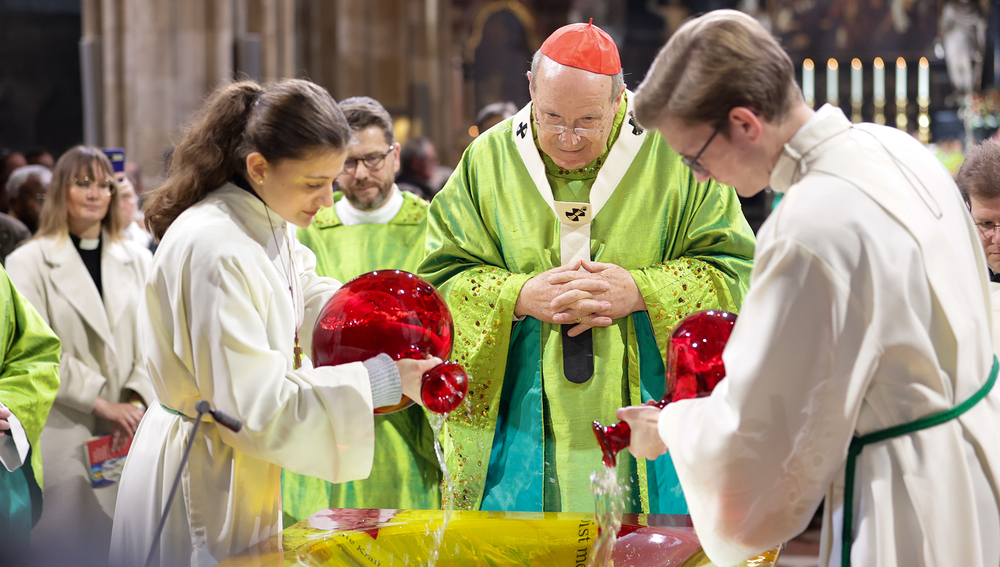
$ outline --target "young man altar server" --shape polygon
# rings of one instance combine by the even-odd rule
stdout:
[[[710,182],[699,183],[659,134],[641,129],[633,115],[633,95],[625,89],[618,51],[610,36],[593,24],[572,24],[555,31],[535,54],[528,77],[531,104],[475,139],[430,208],[426,256],[419,273],[440,289],[451,308],[457,330],[453,357],[470,371],[469,409],[451,413],[443,440],[459,509],[593,512],[590,474],[601,466],[601,452],[590,427],[593,421],[613,422],[617,407],[663,397],[666,342],[674,324],[692,311],[715,308],[737,311],[747,286],[754,241],[733,189]],[[636,479],[627,510],[682,514],[687,510],[668,456],[653,461],[620,459],[619,478]]]
[[[632,453],[649,459],[670,450],[695,527],[708,557],[719,567],[736,564],[801,532],[825,496],[820,565],[996,567],[1000,562],[1000,511],[996,494],[1000,477],[1000,389],[992,387],[998,370],[991,342],[986,264],[976,228],[949,173],[921,145],[903,131],[869,124],[851,124],[840,109],[827,105],[815,112],[805,104],[795,83],[792,62],[756,20],[736,11],[717,11],[687,22],[662,49],[636,95],[636,118],[644,125],[660,131],[672,148],[689,159],[697,179],[733,183],[742,194],[751,195],[768,186],[787,195],[761,229],[749,292],[724,354],[727,377],[709,397],[677,402],[661,410],[649,406],[624,408],[618,414],[632,425]]]

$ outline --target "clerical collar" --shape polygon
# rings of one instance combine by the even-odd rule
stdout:
[[[538,134],[536,125],[532,119],[532,130],[535,144],[543,161],[548,176],[575,180],[596,178],[601,168],[605,163],[611,149],[619,135],[627,109],[627,94],[623,93],[621,103],[612,123],[612,129],[603,153],[593,161],[582,168],[569,170],[555,164],[551,157],[541,150],[538,144]]]
[[[69,234],[76,248],[80,250],[89,251],[97,250],[100,246],[101,240],[100,235],[94,239],[87,239],[81,238],[71,233]]]
[[[99,294],[103,299],[103,290],[101,270],[101,240],[100,236],[95,239],[82,239],[71,233],[70,237]]]
[[[391,195],[383,205],[377,209],[369,211],[365,211],[355,208],[348,200],[346,195],[334,204],[334,208],[339,219],[343,225],[348,226],[363,224],[385,224],[392,220],[400,211],[404,203],[404,199],[397,185],[393,183]]]

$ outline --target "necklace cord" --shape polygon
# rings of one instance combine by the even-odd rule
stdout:
[[[285,238],[286,250],[288,254],[288,265],[285,264],[280,252],[280,245],[277,241],[274,225],[270,213],[270,209],[264,202],[266,216],[267,216],[273,239],[278,248],[277,255],[284,271],[292,302],[293,309],[297,309],[296,305],[293,278],[291,270],[295,262],[292,257],[288,235],[284,234]],[[302,350],[299,344],[298,330],[297,324],[294,333],[294,349],[293,347],[294,360],[293,369],[297,369],[301,367]]]

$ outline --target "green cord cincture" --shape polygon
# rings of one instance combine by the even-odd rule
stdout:
[[[932,427],[956,418],[967,411],[987,395],[995,383],[1000,365],[995,355],[989,379],[973,396],[954,408],[913,421],[870,433],[859,437],[854,437],[850,444],[846,464],[843,514],[842,545],[842,567],[850,567],[850,555],[853,537],[853,505],[854,481],[857,457],[865,446]]]

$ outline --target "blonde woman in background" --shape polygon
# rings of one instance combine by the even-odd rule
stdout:
[[[62,341],[59,390],[41,437],[45,503],[41,518],[33,531],[34,554],[39,564],[106,565],[118,484],[93,489],[88,472],[84,443],[94,435],[113,434],[113,449],[122,446],[134,434],[146,405],[154,400],[152,386],[142,360],[136,329],[137,310],[152,253],[122,237],[123,223],[111,164],[100,149],[78,146],[66,152],[56,164],[41,217],[38,235],[11,254],[6,263],[10,278]]]

